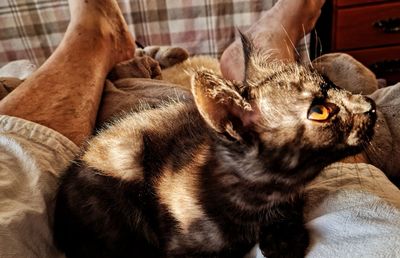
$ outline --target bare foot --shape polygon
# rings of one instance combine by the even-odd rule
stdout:
[[[133,58],[135,50],[135,44],[132,35],[129,33],[127,25],[123,17],[119,7],[115,0],[69,0],[70,11],[71,15],[71,20],[66,33],[78,33],[92,34],[94,37],[85,37],[84,39],[88,41],[92,40],[92,42],[81,42],[91,45],[96,44],[102,44],[102,47],[109,49],[109,71],[116,63]]]
[[[44,64],[29,77],[18,87],[0,102],[0,114],[4,114],[22,118],[44,125],[61,133],[78,145],[82,145],[92,132],[101,98],[105,81],[107,74],[115,64],[121,61],[132,58],[135,50],[133,38],[129,33],[125,22],[115,0],[69,0],[71,11],[71,21],[61,43]]]
[[[312,30],[320,14],[322,6],[326,0],[280,0],[270,10],[266,11],[258,21],[244,33],[251,37],[256,47],[265,50],[272,50],[275,58],[283,60],[295,61],[294,51],[294,47],[303,36]],[[225,50],[220,61],[222,74],[228,79],[242,81],[244,74],[244,65],[241,41],[237,40]]]
[[[326,0],[280,0],[271,10],[271,16],[272,20],[265,21],[267,14],[262,17],[263,24],[269,24],[270,28],[255,26],[255,32],[261,33],[289,33],[285,36],[290,38],[294,44],[297,44],[299,40],[313,29],[319,16],[320,16],[322,7]],[[285,28],[286,32],[283,32]]]

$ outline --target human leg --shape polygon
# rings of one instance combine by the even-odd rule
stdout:
[[[292,61],[295,61],[294,47],[303,36],[313,28],[320,14],[320,10],[325,0],[279,0],[275,6],[262,15],[263,16],[244,33],[250,36],[257,48],[273,51],[273,55],[276,59]],[[242,49],[240,40],[236,40],[224,51],[220,61],[221,71],[225,78],[239,81],[243,80],[244,72],[244,65]]]
[[[81,1],[75,0],[69,0],[71,19],[69,26],[62,41],[56,50],[43,65],[15,90],[0,102],[0,114],[23,118],[49,127],[61,133],[78,145],[82,144],[86,138],[91,134],[93,129],[106,75],[116,63],[133,57],[134,49],[134,42],[128,31],[127,26],[118,7],[117,3],[113,0],[100,1],[96,0]]]

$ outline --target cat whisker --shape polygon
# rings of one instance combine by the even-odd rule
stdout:
[[[384,167],[384,162],[383,160],[379,158],[379,153],[381,153],[381,148],[373,143],[374,142],[370,142],[368,143],[367,143],[363,146],[364,152],[367,157],[369,161],[375,163],[372,165],[375,165],[381,169]]]
[[[320,38],[316,29],[314,31],[314,58],[313,63],[317,64],[319,67],[322,61],[320,60],[315,60],[322,55],[323,49],[322,43]]]
[[[376,155],[377,157],[378,155],[378,153],[381,149],[381,147],[377,145],[376,145],[372,142],[367,142],[369,143],[365,144],[365,151],[369,152]]]
[[[323,52],[323,47],[320,37],[318,37],[318,40],[320,48],[320,54],[324,53]]]
[[[368,163],[377,167],[382,170],[383,170],[383,162],[382,160],[378,158],[377,150],[377,146],[372,143],[373,142],[368,142],[363,145],[364,149],[364,152],[370,162]],[[369,175],[376,183],[377,181],[376,177],[374,174],[371,170],[372,169],[368,168]],[[371,157],[371,156],[375,156],[373,160],[379,164],[371,164]],[[380,184],[378,184],[378,187],[382,189]]]
[[[314,39],[314,57],[317,58],[318,56],[318,36],[317,31],[315,28]]]
[[[316,29],[315,32],[315,57],[320,57],[318,56],[322,55],[323,49],[322,43],[320,37],[319,38],[318,33]],[[318,51],[319,49],[319,53]]]
[[[314,68],[313,64],[312,63],[308,47],[309,47],[308,44],[307,37],[305,33],[305,31],[304,24],[302,24],[303,36],[305,41],[305,45],[306,51],[310,66],[313,68]]]
[[[290,38],[290,37],[287,31],[283,25],[282,23],[281,26],[287,36],[287,37],[293,48],[293,49],[299,58],[300,56],[300,54],[296,48],[296,47],[293,42]]]
[[[286,41],[287,40],[285,40],[287,52],[288,52],[288,55],[290,55],[292,51],[290,49]]]

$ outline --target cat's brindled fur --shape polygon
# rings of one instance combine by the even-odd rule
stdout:
[[[258,241],[263,252],[268,257],[303,257],[309,240],[303,221],[302,192],[304,185],[315,177],[323,167],[359,150],[371,137],[376,116],[373,102],[359,95],[354,95],[338,88],[313,71],[300,65],[268,60],[263,53],[257,52],[246,38],[242,37],[246,63],[245,81],[239,83],[228,81],[207,70],[199,70],[192,80],[192,94],[174,91],[161,103],[139,108],[137,112],[120,119],[93,138],[77,162],[68,170],[58,192],[55,217],[55,239],[59,247],[71,257],[243,257]],[[316,105],[329,106],[330,117],[323,121],[314,121],[307,118],[311,108]]]

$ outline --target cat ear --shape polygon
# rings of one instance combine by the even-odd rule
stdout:
[[[254,73],[256,68],[252,60],[251,56],[254,51],[253,49],[254,49],[253,43],[249,40],[249,38],[240,31],[239,32],[241,40],[243,53],[245,65],[244,77],[246,81],[249,76],[249,73]]]
[[[269,54],[261,54],[261,52],[257,50],[252,42],[246,35],[239,31],[239,35],[240,34],[245,65],[244,78],[244,85],[249,88],[257,86],[258,82],[263,80],[265,78],[271,73],[271,69],[267,65]]]
[[[244,127],[248,126],[251,122],[251,117],[253,116],[252,108],[249,102],[244,98],[240,94],[237,86],[230,81],[226,80],[210,71],[206,70],[201,70],[196,73],[192,79],[192,92],[197,107],[204,120],[216,131],[220,133],[226,133],[231,137],[239,141],[243,140],[240,133]]]

